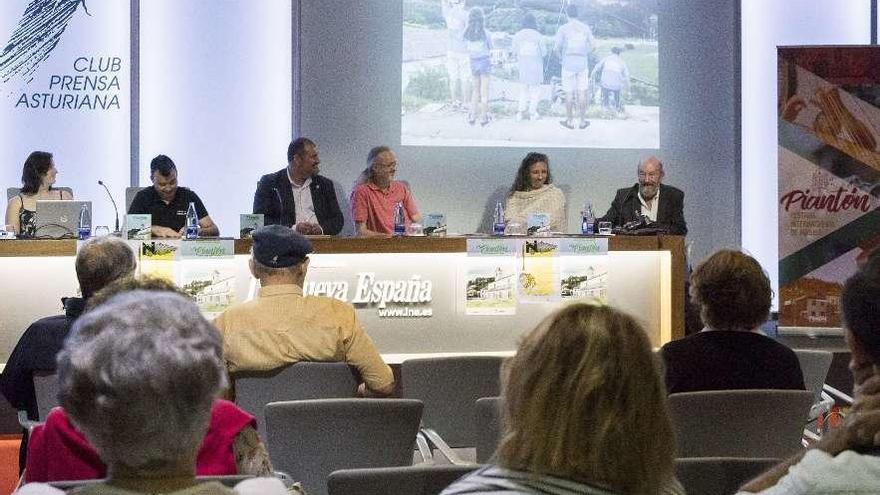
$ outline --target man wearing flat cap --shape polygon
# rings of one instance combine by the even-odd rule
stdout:
[[[378,395],[387,395],[393,391],[394,381],[391,369],[385,364],[372,341],[358,322],[354,308],[346,303],[329,297],[303,296],[303,286],[312,247],[308,239],[290,228],[279,225],[271,225],[255,230],[252,234],[252,256],[249,262],[251,272],[261,283],[259,294],[254,300],[230,307],[213,322],[224,338],[224,352],[229,372],[270,370],[301,361],[340,361],[349,363],[359,370],[367,392]]]

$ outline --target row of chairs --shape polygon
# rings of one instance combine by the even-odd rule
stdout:
[[[400,467],[343,469],[332,472],[327,479],[327,495],[384,495],[391,494],[414,495],[437,495],[459,478],[479,468],[479,465],[421,465]],[[712,458],[677,459],[675,467],[677,477],[689,495],[734,495],[742,484],[778,463],[778,459]],[[230,487],[250,476],[216,476],[212,477],[199,477],[200,482],[215,481]],[[55,482],[51,484],[57,488],[67,490],[100,483],[105,480],[84,480],[72,482]]]
[[[465,357],[414,359],[405,361],[401,366],[401,398],[420,400],[424,405],[422,420],[426,434],[436,439],[442,437],[442,447],[474,449],[477,433],[473,420],[476,410],[477,398],[500,396],[500,369],[503,358],[491,356],[467,356]],[[284,368],[267,372],[241,373],[235,375],[236,403],[257,418],[261,434],[266,434],[263,406],[274,401],[354,397],[359,381],[355,370],[344,363],[324,363],[302,362]],[[473,455],[466,452],[464,456],[473,461]]]
[[[330,474],[327,482],[329,495],[382,495],[393,494],[420,495],[437,495],[445,488],[462,476],[480,467],[476,465],[457,466],[451,465],[443,466],[421,466],[339,470]],[[749,458],[693,458],[676,460],[675,469],[677,477],[688,495],[734,495],[744,483],[778,463],[779,459]]]
[[[488,462],[497,445],[501,427],[499,398],[500,388],[498,381],[501,359],[489,357],[408,360],[402,365],[401,395],[406,399],[356,400],[300,400],[339,397],[353,397],[359,380],[344,363],[301,363],[271,372],[236,376],[237,403],[256,416],[276,468],[303,482],[309,493],[326,493],[328,475],[339,468],[362,468],[382,466],[405,466],[411,463],[415,445],[419,445],[422,458],[430,464],[433,460],[432,446],[460,468],[474,469],[472,462]],[[785,457],[797,450],[806,413],[821,391],[822,375],[818,380],[820,391],[761,391],[755,400],[749,391],[717,392],[671,395],[670,400],[682,457],[703,457],[717,455],[775,458]],[[778,443],[761,433],[744,438],[742,432],[756,433],[762,428],[778,434]],[[710,413],[702,433],[697,424],[704,413]],[[725,432],[738,432],[739,437],[724,437]],[[428,476],[428,471],[417,471],[418,476]],[[739,450],[718,449],[736,446]],[[800,420],[785,421],[792,416]]]
[[[409,399],[319,399],[275,402],[266,404],[267,438],[270,455],[277,469],[292,474],[310,494],[359,493],[383,493],[354,490],[350,487],[385,487],[385,493],[435,493],[463,474],[477,468],[479,464],[459,461],[453,456],[454,465],[437,466],[427,459],[425,464],[407,468],[411,464],[423,408],[421,401]],[[681,455],[675,466],[682,482],[693,487],[687,493],[726,493],[718,486],[729,486],[732,494],[741,483],[783,458],[800,450],[801,431],[811,403],[811,394],[805,391],[760,391],[699,392],[671,395],[670,399]],[[717,415],[700,413],[732,405],[738,410],[754,405],[754,414],[737,424],[724,424],[722,428],[713,420]],[[486,431],[486,445],[477,443],[477,456],[482,462],[492,456],[498,441],[498,431],[478,424],[475,429]],[[480,398],[478,408],[494,425],[499,425],[500,398]],[[413,485],[405,491],[389,491],[389,484]],[[693,418],[711,418],[706,423]]]

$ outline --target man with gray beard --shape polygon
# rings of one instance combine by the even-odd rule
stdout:
[[[645,217],[647,223],[674,235],[687,235],[687,229],[686,222],[683,215],[683,191],[674,187],[662,184],[662,180],[665,174],[662,163],[656,156],[651,156],[639,162],[638,169],[638,182],[631,187],[618,190],[610,208],[605,215],[597,221],[610,221],[614,227],[621,227],[628,223],[639,220]]]

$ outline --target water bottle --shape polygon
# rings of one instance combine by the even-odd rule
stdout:
[[[393,222],[394,222],[394,236],[403,236],[406,234],[405,219],[404,210],[402,202],[397,202],[395,206]]]
[[[91,234],[91,220],[90,213],[86,205],[87,204],[83,204],[79,215],[78,228],[78,239],[85,240],[89,238]]]
[[[185,234],[185,239],[190,240],[198,238],[199,228],[199,224],[198,217],[194,203],[195,202],[190,202],[186,213]]]
[[[493,234],[500,236],[504,235],[505,231],[504,209],[502,204],[500,201],[496,204],[493,216]]]
[[[587,235],[593,235],[595,232],[595,218],[592,207],[591,203],[587,202],[584,205],[582,212],[582,234]]]

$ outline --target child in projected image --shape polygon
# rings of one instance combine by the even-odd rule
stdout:
[[[469,13],[467,25],[463,37],[466,42],[470,60],[473,87],[471,108],[468,117],[469,124],[473,125],[479,115],[481,127],[489,124],[488,109],[488,101],[489,81],[491,69],[491,59],[490,55],[491,41],[484,27],[484,17],[482,9],[474,7]]]
[[[601,90],[602,104],[604,109],[608,111],[623,112],[623,107],[620,93],[629,87],[629,73],[627,65],[620,56],[623,50],[616,46],[612,48],[612,53],[604,58],[594,68],[591,74],[591,80],[598,81]]]
[[[467,101],[469,93],[470,75],[470,59],[466,42],[462,36],[467,25],[468,13],[464,5],[464,0],[441,0],[441,7],[448,34],[447,41],[446,68],[449,79],[449,87],[451,104],[452,108],[456,110],[464,108],[463,104]]]
[[[520,121],[526,118],[526,110],[528,107],[530,120],[537,120],[539,116],[537,110],[540,94],[540,86],[543,81],[544,68],[543,59],[546,54],[543,38],[537,28],[537,22],[535,16],[531,13],[526,13],[522,19],[521,28],[514,36],[512,45],[513,51],[516,55],[518,63],[519,81],[521,85],[518,109],[516,120]]]

